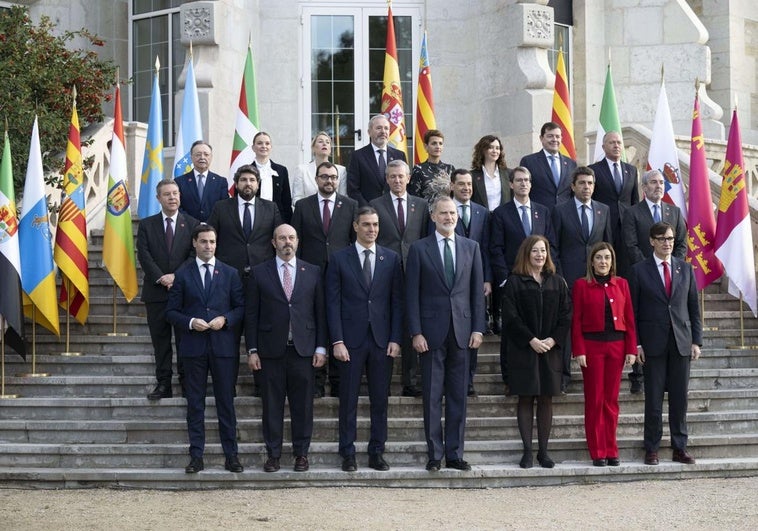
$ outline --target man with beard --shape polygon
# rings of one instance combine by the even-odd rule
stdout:
[[[349,245],[354,240],[353,221],[354,213],[358,206],[355,200],[337,193],[339,174],[336,166],[327,161],[318,165],[316,172],[317,193],[298,201],[292,219],[292,225],[301,239],[297,251],[297,256],[305,261],[321,267],[322,279],[326,273],[327,266],[333,253]],[[329,359],[328,367],[331,396],[339,397],[339,371],[333,357]],[[327,365],[316,370],[315,398],[324,397],[327,372]]]
[[[407,321],[414,349],[419,353],[422,376],[424,426],[428,449],[427,471],[439,471],[443,454],[446,460],[446,467],[461,470],[470,470],[470,466],[463,458],[464,436],[468,379],[469,349],[480,347],[486,327],[483,287],[484,280],[480,251],[476,242],[455,235],[457,220],[456,206],[451,198],[442,196],[433,205],[432,216],[436,229],[434,234],[419,240],[411,245],[406,268],[406,295]],[[444,444],[441,418],[443,396],[445,400]]]
[[[275,228],[283,222],[275,203],[256,196],[259,184],[259,171],[254,165],[243,165],[236,170],[234,177],[236,196],[216,203],[207,223],[214,227],[218,233],[216,256],[225,263],[237,269],[245,286],[253,266],[273,257],[274,253],[271,244],[271,240]],[[253,394],[259,396],[259,386],[256,378]]]
[[[263,436],[268,456],[263,468],[265,472],[279,471],[282,448],[285,398],[289,403],[295,472],[308,471],[309,465],[307,457],[313,429],[313,415],[314,367],[323,366],[326,361],[327,329],[321,273],[318,267],[296,258],[298,242],[297,234],[292,226],[284,224],[276,228],[271,242],[276,251],[276,257],[254,267],[247,286],[245,328],[249,369],[261,374]]]

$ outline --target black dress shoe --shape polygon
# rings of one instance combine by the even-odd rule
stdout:
[[[468,397],[476,397],[478,396],[476,391],[474,387],[473,386],[469,386],[467,394]]]
[[[225,463],[225,469],[231,472],[236,473],[240,473],[244,470],[237,456],[230,456],[226,458]]]
[[[631,394],[638,394],[642,393],[644,389],[643,384],[641,381],[632,381],[630,389]]]
[[[170,385],[162,384],[159,383],[154,389],[154,390],[147,395],[147,400],[158,400],[164,398],[172,398],[172,390]]]
[[[204,466],[203,459],[200,457],[191,457],[190,463],[185,467],[185,473],[189,474],[193,474],[203,470]]]
[[[605,467],[608,463],[606,459],[593,459],[592,462],[594,467]]]
[[[533,467],[533,457],[532,452],[530,449],[529,451],[525,451],[519,463],[519,466],[524,469],[528,469]]]
[[[357,465],[354,454],[343,458],[342,466],[342,470],[346,472],[355,472],[357,469]]]
[[[402,396],[409,397],[413,397],[417,398],[422,396],[422,391],[416,387],[414,386],[405,386],[407,387],[403,387],[402,394]]]
[[[555,465],[554,461],[545,453],[537,453],[537,460],[542,468],[553,468]]]
[[[309,464],[307,456],[296,456],[293,469],[296,472],[306,472],[309,468]]]
[[[325,396],[325,392],[324,388],[320,388],[316,387],[315,386],[313,394],[313,398],[316,399],[321,398]]]
[[[446,459],[446,468],[450,468],[459,470],[464,471],[471,471],[471,466],[465,460],[459,459],[452,459],[454,460]]]
[[[441,461],[437,460],[429,460],[426,465],[426,470],[432,472],[437,472],[440,470],[441,466]]]
[[[610,457],[606,459],[607,463],[608,466],[612,466],[615,467],[620,466],[620,461],[618,457]]]
[[[390,468],[388,464],[383,457],[382,454],[370,454],[368,464],[370,468],[379,471],[386,471]]]
[[[649,465],[657,465],[659,464],[659,460],[657,452],[653,451],[647,451],[645,455],[644,462],[644,464]]]
[[[280,468],[280,462],[279,458],[272,457],[268,457],[268,458],[264,464],[263,468],[264,472],[270,473],[278,471]]]
[[[674,450],[673,452],[672,461],[677,462],[684,464],[695,464],[695,460],[693,456],[689,454],[686,450]]]
[[[331,384],[330,387],[330,396],[335,398],[339,398],[340,394],[340,391],[339,386],[335,384]]]

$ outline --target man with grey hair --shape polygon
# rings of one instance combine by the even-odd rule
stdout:
[[[429,228],[429,213],[427,200],[407,194],[407,187],[410,180],[410,169],[403,160],[394,160],[388,163],[386,170],[386,181],[389,191],[369,203],[379,214],[379,235],[375,243],[399,254],[404,270],[411,244],[428,234]],[[419,397],[422,393],[417,386],[416,378],[418,362],[416,353],[411,347],[409,334],[404,333],[402,347],[402,374],[403,396]]]
[[[372,200],[382,195],[387,189],[385,178],[386,169],[389,162],[396,160],[406,161],[405,153],[388,145],[390,129],[390,124],[386,116],[380,114],[372,117],[368,126],[368,134],[370,138],[370,144],[355,151],[351,157],[347,172],[347,183],[348,195],[359,202],[359,206],[366,206]]]
[[[680,209],[676,206],[662,201],[665,190],[665,180],[660,170],[650,170],[643,174],[641,181],[645,199],[627,209],[622,217],[622,233],[628,257],[632,265],[650,257],[653,253],[653,249],[650,243],[649,232],[654,223],[661,222],[669,223],[674,230],[674,237],[673,256],[680,259],[684,259],[686,255],[686,226]],[[632,394],[642,393],[643,388],[643,375],[641,363],[637,362],[633,366],[629,376]]]

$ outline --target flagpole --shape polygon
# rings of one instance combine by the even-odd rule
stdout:
[[[335,109],[335,136],[334,134],[335,141],[335,145],[336,149],[334,157],[334,164],[341,163],[341,158],[340,135],[340,117],[339,106],[337,105]]]
[[[0,399],[11,399],[18,398],[19,395],[15,394],[5,394],[5,342],[4,338],[5,334],[5,316],[0,315],[0,381]]]
[[[32,372],[28,373],[21,373],[16,376],[23,377],[30,377],[34,378],[43,377],[48,377],[51,375],[45,372],[37,373],[36,370],[36,306],[32,304],[32,318],[31,316],[32,324]]]
[[[117,307],[116,303],[117,295],[117,289],[115,281],[114,281],[112,293],[112,322],[113,328],[111,332],[104,334],[109,337],[127,337],[129,334],[125,332],[117,332]]]
[[[81,352],[74,352],[70,351],[70,314],[71,292],[70,288],[71,284],[69,277],[65,277],[66,291],[66,328],[65,351],[60,353],[60,355],[65,356],[73,357],[77,356],[81,356]]]
[[[732,350],[758,350],[758,345],[746,345],[744,335],[744,326],[743,303],[743,294],[740,290],[739,306],[740,326],[740,344],[738,345],[727,346],[727,349]]]

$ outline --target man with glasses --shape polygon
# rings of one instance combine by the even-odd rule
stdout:
[[[686,226],[680,209],[676,206],[662,201],[665,189],[665,182],[662,173],[658,170],[651,170],[643,174],[641,181],[644,194],[644,199],[625,211],[622,216],[622,229],[623,239],[631,265],[650,257],[653,252],[649,237],[649,231],[653,224],[662,221],[671,225],[674,230],[674,239],[673,256],[680,259],[684,259],[686,255]],[[643,389],[642,365],[637,361],[632,367],[629,377],[631,385],[630,393],[639,394]]]
[[[338,167],[327,161],[317,165],[316,172],[317,193],[299,200],[296,205],[292,219],[292,225],[300,238],[297,254],[298,258],[320,267],[323,279],[332,253],[350,245],[355,239],[353,224],[354,214],[359,204],[353,199],[337,193],[339,181]],[[339,373],[333,358],[329,358],[329,365],[331,396],[339,397]],[[314,396],[318,398],[324,396],[327,373],[327,367],[316,368],[316,378]]]
[[[687,451],[688,435],[686,421],[688,386],[691,360],[699,359],[702,342],[702,327],[695,279],[691,265],[672,255],[675,239],[673,227],[663,221],[651,226],[649,239],[653,252],[650,257],[633,265],[630,280],[630,290],[639,334],[638,358],[644,366],[645,396],[644,431],[645,465],[659,465],[658,452],[662,435],[662,407],[664,392],[668,393],[668,416],[673,455],[671,460],[685,464],[694,464],[695,460]]]

